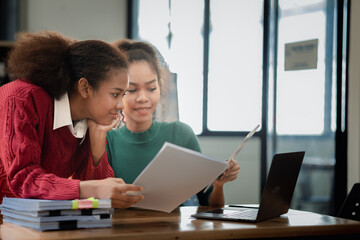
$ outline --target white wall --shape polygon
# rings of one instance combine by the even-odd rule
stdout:
[[[21,12],[20,27],[21,31],[30,32],[32,33],[43,30],[51,30],[56,31],[66,36],[80,40],[94,39],[98,39],[106,41],[112,41],[126,37],[127,4],[125,0],[22,0],[20,3],[20,14]]]
[[[360,1],[353,0],[351,3],[351,11],[350,15],[351,19],[350,26],[349,60],[349,65],[348,69],[349,77],[349,91],[348,108],[349,112],[348,119],[348,189],[350,190],[353,184],[360,181],[360,44],[359,46],[360,40]]]

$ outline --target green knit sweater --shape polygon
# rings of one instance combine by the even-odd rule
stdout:
[[[132,132],[124,126],[119,129],[109,131],[107,134],[107,147],[108,160],[114,171],[115,176],[123,179],[126,183],[131,184],[156,155],[166,141],[180,146],[200,152],[200,146],[197,138],[192,129],[184,123],[178,121],[169,123],[165,122],[155,122],[155,120],[150,128],[144,132],[136,133]],[[211,189],[204,194],[201,192],[197,194],[197,196],[201,205],[208,205],[208,196],[211,191]]]

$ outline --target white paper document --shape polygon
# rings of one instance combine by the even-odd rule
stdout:
[[[135,207],[161,211],[169,213],[188,199],[200,191],[220,175],[229,166],[226,161],[214,159],[198,152],[188,149],[166,142],[159,152],[143,171],[136,179],[133,184],[145,187],[140,193],[144,195],[144,199],[133,206]]]

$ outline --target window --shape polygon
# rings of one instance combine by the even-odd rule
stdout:
[[[210,2],[210,20],[209,57],[208,90],[207,107],[208,111],[207,122],[207,126],[210,131],[248,131],[261,122],[262,71],[263,35],[263,14],[262,7],[263,3],[261,0],[243,1],[234,0],[228,1],[216,0]]]
[[[137,15],[137,37],[152,43],[159,49],[168,63],[172,72],[178,73],[179,119],[190,125],[197,134],[214,136],[225,135],[244,136],[259,123],[263,126],[256,135],[261,141],[261,184],[265,182],[268,167],[274,153],[305,150],[306,152],[303,169],[299,178],[299,186],[295,191],[293,208],[303,209],[323,213],[334,213],[334,196],[338,196],[337,192],[345,193],[346,185],[339,187],[334,185],[337,173],[343,169],[346,162],[346,143],[341,140],[346,129],[344,114],[346,107],[346,79],[344,71],[346,64],[342,62],[346,57],[346,39],[347,31],[338,26],[346,24],[347,1],[325,0],[176,0],[157,1],[155,9],[152,1],[138,0],[139,9],[133,9]],[[285,70],[285,45],[307,41],[316,41],[316,67],[293,70]],[[339,179],[344,182],[347,174],[343,174]],[[253,150],[255,154],[259,152],[259,147]],[[342,202],[336,202],[337,208]],[[336,131],[341,127],[341,133]]]
[[[333,42],[333,29],[326,29],[334,25],[331,17],[334,13],[327,14],[327,5],[325,0],[302,1],[280,0],[279,5],[278,47],[277,96],[277,134],[282,135],[319,135],[330,132],[330,121],[335,122],[334,113],[331,117],[331,110],[335,111],[335,94],[331,90],[333,76],[327,74],[326,70],[332,70],[332,64],[326,66],[327,58],[332,57],[333,48],[326,49],[327,41]],[[285,44],[314,39],[318,41],[318,55],[317,68],[311,69],[284,71]],[[329,59],[331,63],[334,59]]]
[[[179,111],[180,120],[190,125],[198,135],[205,130],[216,131],[247,131],[261,122],[262,70],[263,21],[262,16],[262,8],[263,2],[259,0],[242,1],[234,0],[215,0],[210,2],[210,24],[207,30],[204,21],[205,4],[203,0],[186,0],[158,1],[156,14],[154,14],[153,2],[140,0],[139,5],[138,32],[139,38],[151,42],[160,50],[170,67],[171,71],[177,73],[178,85]],[[204,38],[209,42],[208,55],[208,59],[204,59]],[[207,90],[207,98],[203,100],[204,77],[209,79],[205,86]],[[207,109],[206,125],[203,124],[203,109],[205,105]],[[209,71],[204,73],[204,61],[209,62],[206,67]]]
[[[171,71],[177,74],[177,84],[180,120],[190,125],[197,134],[202,133],[203,87],[203,37],[204,1],[198,0],[177,0],[173,1],[163,0],[157,2],[155,14],[153,1],[139,0],[139,6],[138,32],[139,38],[150,42],[156,46],[163,56],[169,65]]]

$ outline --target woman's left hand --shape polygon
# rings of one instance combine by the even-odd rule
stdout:
[[[91,119],[87,119],[87,123],[89,128],[90,134],[92,134],[94,136],[105,136],[106,138],[106,133],[115,127],[119,122],[121,118],[121,116],[119,112],[115,120],[113,120],[111,124],[107,125],[104,125],[96,123],[95,121]]]
[[[238,161],[232,160],[229,161],[229,166],[217,180],[215,180],[214,185],[221,185],[221,186],[227,182],[228,182],[232,181],[236,179],[240,169],[240,167],[237,162]]]
[[[88,118],[87,122],[89,130],[90,140],[91,151],[93,158],[94,162],[94,166],[97,166],[102,157],[105,152],[106,142],[106,133],[112,129],[119,123],[120,119],[120,113],[119,113],[116,119],[113,120],[111,124],[107,125],[102,125],[97,123],[93,120]]]

